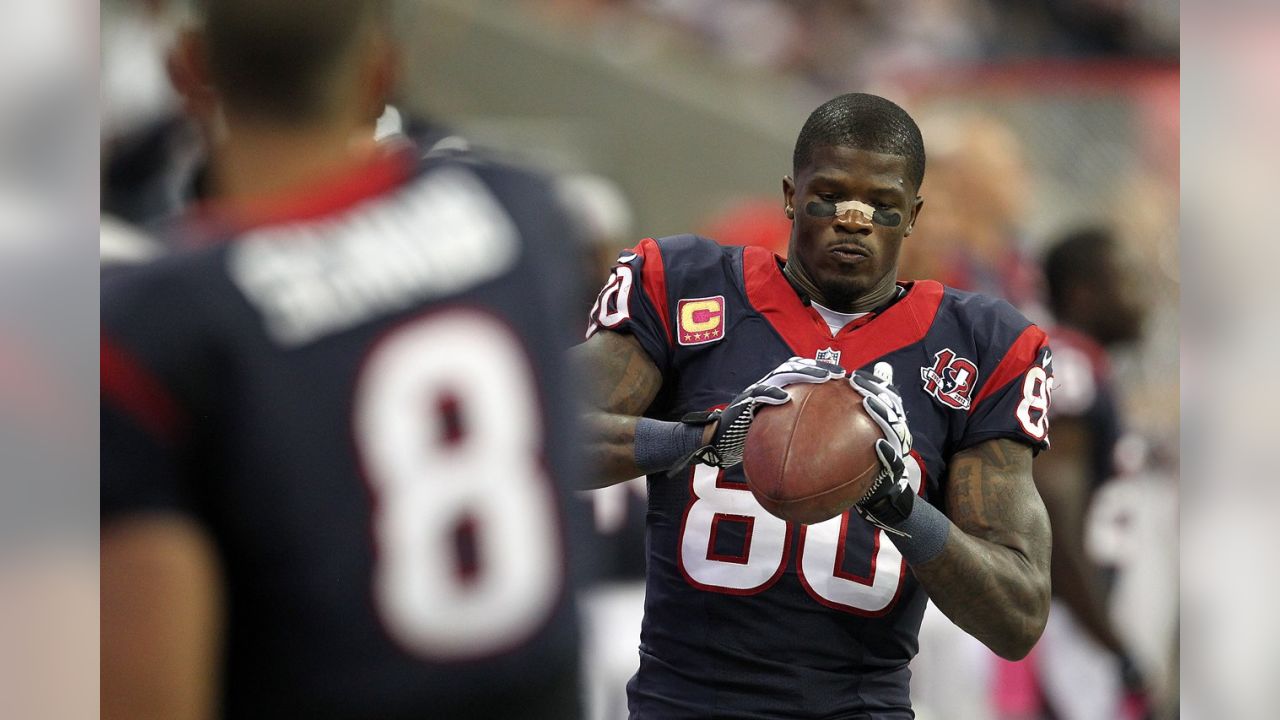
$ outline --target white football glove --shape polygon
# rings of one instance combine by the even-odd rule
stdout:
[[[695,461],[716,467],[729,467],[741,463],[747,434],[754,417],[755,410],[759,404],[779,405],[790,401],[790,395],[783,388],[794,383],[820,383],[846,377],[846,371],[837,365],[804,358],[792,357],[738,394],[724,409],[708,412],[691,413],[682,418],[682,422],[695,425],[704,425],[714,421],[718,424],[709,444],[698,449],[683,465]]]
[[[901,397],[892,386],[871,373],[856,371],[849,379],[850,385],[863,396],[864,407],[882,431],[883,438],[877,440],[875,450],[882,466],[882,471],[871,488],[854,506],[859,515],[878,527],[895,534],[905,534],[891,526],[901,523],[910,514],[916,494],[911,490],[905,468],[905,458],[912,448],[912,437],[908,427]]]

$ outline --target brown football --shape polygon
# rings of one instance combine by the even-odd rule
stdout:
[[[779,406],[760,405],[747,436],[744,452],[744,470],[750,490],[764,508],[774,515],[789,521],[810,524],[821,522],[841,514],[869,490],[881,469],[874,447],[882,432],[863,407],[863,397],[845,381],[834,380],[817,384],[797,384],[786,387],[792,400]]]

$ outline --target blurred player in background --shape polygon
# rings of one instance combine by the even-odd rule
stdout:
[[[917,699],[938,717],[961,718],[1100,720],[1141,717],[1145,706],[1143,681],[1124,637],[1113,621],[1108,597],[1110,574],[1088,555],[1092,503],[1099,490],[1119,473],[1117,446],[1122,434],[1119,400],[1111,375],[1108,352],[1139,340],[1147,307],[1139,276],[1124,247],[1108,229],[1074,231],[1050,246],[1043,263],[1048,304],[1058,322],[1049,330],[1055,373],[1053,401],[1054,447],[1036,458],[1033,474],[1051,520],[1053,533],[1052,582],[1054,599],[1044,637],[1028,659],[1012,664],[995,657],[936,615],[926,613],[921,644],[934,653],[918,670]]]
[[[1049,524],[1030,473],[1033,454],[1047,446],[1050,360],[1045,335],[1005,302],[945,288],[936,282],[897,283],[899,250],[919,217],[925,160],[921,132],[905,110],[878,96],[854,93],[831,99],[811,114],[796,140],[792,175],[783,179],[784,214],[793,221],[787,261],[760,247],[726,247],[692,234],[644,241],[623,255],[597,301],[580,359],[601,375],[589,420],[605,482],[649,474],[648,579],[639,671],[627,688],[632,718],[715,717],[756,718],[910,718],[909,667],[927,594],[951,619],[1004,657],[1021,658],[1040,636],[1049,608]],[[885,434],[876,446],[883,468],[878,485],[843,515],[811,526],[789,523],[767,513],[747,488],[740,465],[745,436],[757,405],[788,402],[787,383],[850,381]]]
[[[579,572],[567,549],[577,535],[560,487],[581,482],[574,446],[573,387],[564,366],[576,266],[563,244],[572,234],[548,182],[471,154],[423,158],[414,150],[353,141],[381,115],[397,68],[385,3],[371,0],[207,0],[180,52],[219,117],[223,140],[212,147],[208,177],[217,199],[190,213],[179,235],[183,251],[103,281],[101,463],[102,705],[104,718],[306,717],[311,718],[571,718],[579,715],[578,638],[572,594]]]
[[[1140,339],[1147,308],[1138,270],[1121,243],[1109,230],[1098,228],[1071,233],[1050,246],[1043,263],[1049,306],[1058,324],[1049,331],[1054,350],[1054,449],[1035,462],[1035,479],[1051,518],[1054,540],[1052,570],[1055,601],[1046,636],[1035,657],[1037,675],[1054,717],[1070,720],[1121,718],[1122,681],[1132,689],[1141,689],[1141,682],[1126,644],[1114,626],[1108,611],[1107,573],[1086,555],[1086,527],[1089,508],[1096,491],[1117,474],[1116,449],[1123,430],[1120,409],[1109,366],[1108,352]]]
[[[627,247],[632,239],[633,211],[625,192],[612,179],[589,172],[571,172],[557,176],[556,185],[561,203],[578,230],[577,237],[582,243],[582,276],[592,281],[582,284],[585,288],[581,308],[588,312],[596,296],[594,285],[610,273],[618,253]]]

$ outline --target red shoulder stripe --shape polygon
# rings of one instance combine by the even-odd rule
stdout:
[[[118,409],[129,415],[154,437],[167,443],[173,443],[186,428],[186,414],[164,384],[129,353],[103,334],[100,341],[100,390],[102,398]]]
[[[669,313],[664,263],[660,250],[654,238],[644,238],[632,251],[644,258],[642,285],[647,296],[653,305],[664,328],[669,346],[674,346],[674,338]]]
[[[1021,376],[1036,360],[1041,348],[1046,344],[1047,336],[1040,328],[1030,324],[1013,343],[972,402],[969,412],[972,413],[982,401],[991,396]]]
[[[803,305],[795,291],[786,280],[778,266],[776,255],[763,247],[747,246],[743,250],[743,268],[744,282],[749,302],[756,311],[762,314],[798,356],[811,357],[817,348],[810,352],[803,351],[813,342],[810,337],[816,331],[819,337],[824,334],[829,335],[829,330],[817,312]]]

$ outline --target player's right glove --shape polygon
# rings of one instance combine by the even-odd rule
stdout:
[[[782,387],[796,383],[820,383],[845,377],[845,370],[837,365],[796,357],[792,357],[738,394],[723,410],[689,413],[680,420],[686,424],[704,426],[713,422],[718,422],[710,443],[697,450],[678,467],[683,467],[693,462],[719,467],[730,467],[742,461],[747,434],[758,406],[762,404],[779,405],[790,401],[790,395]]]
[[[910,452],[912,440],[901,398],[893,387],[871,373],[856,371],[850,378],[850,383],[864,398],[863,403],[870,416],[879,426],[884,437],[876,441],[875,450],[882,467],[882,471],[871,488],[854,506],[856,512],[869,522],[888,532],[900,535],[905,533],[892,527],[900,523],[910,515],[916,494],[911,490],[905,468],[905,456]]]

